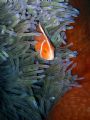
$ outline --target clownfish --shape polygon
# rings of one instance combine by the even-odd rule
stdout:
[[[54,58],[54,47],[50,41],[49,40],[42,27],[40,23],[39,23],[37,27],[36,26],[36,31],[40,33],[40,35],[38,36],[34,36],[34,40],[37,41],[35,45],[35,50],[39,52],[40,53],[40,57],[43,59],[48,60],[53,60]]]

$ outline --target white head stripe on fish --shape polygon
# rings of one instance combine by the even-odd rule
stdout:
[[[53,52],[52,52],[50,44],[46,35],[45,34],[45,33],[42,28],[39,22],[39,27],[41,31],[46,39],[47,40],[44,40],[41,45],[40,54],[42,56],[41,54],[43,45],[45,42],[46,41],[47,41],[48,47],[49,45],[50,55],[50,59],[53,59]]]

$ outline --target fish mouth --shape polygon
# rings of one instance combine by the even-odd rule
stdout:
[[[42,57],[42,59],[47,60],[54,60],[54,52],[53,51],[46,56],[47,57]]]
[[[54,60],[54,53],[53,53],[49,55],[50,57],[49,56],[48,60]]]

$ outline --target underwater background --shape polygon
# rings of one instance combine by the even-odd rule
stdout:
[[[90,9],[90,1],[88,0],[52,0],[0,0],[0,120],[90,120],[90,38],[89,34],[90,30],[90,19],[89,15]]]

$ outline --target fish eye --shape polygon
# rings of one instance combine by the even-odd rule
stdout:
[[[47,53],[47,49],[45,47],[44,49],[44,53]]]

